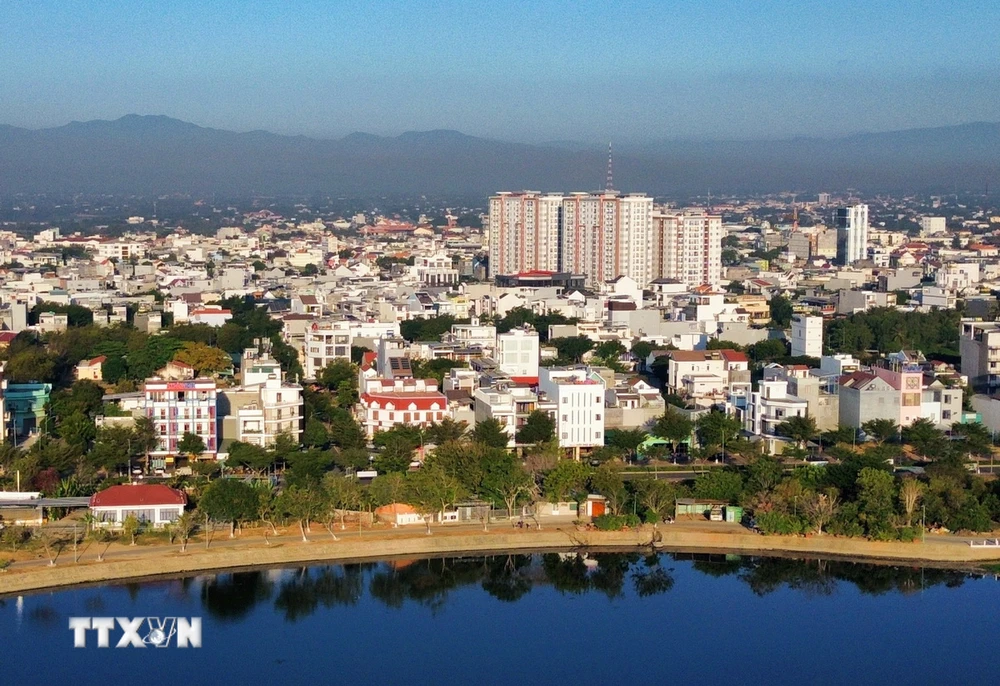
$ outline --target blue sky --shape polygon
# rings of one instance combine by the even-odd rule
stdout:
[[[34,128],[131,113],[164,114],[208,126],[239,130],[263,129],[328,137],[360,130],[383,134],[442,127],[509,140],[539,141],[560,139],[640,141],[679,137],[715,138],[825,135],[1000,119],[1000,2],[754,0],[663,2],[519,1],[310,2],[245,0],[241,2],[35,0],[0,2],[0,122]]]

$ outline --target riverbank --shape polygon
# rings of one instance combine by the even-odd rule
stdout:
[[[935,567],[975,567],[1000,560],[1000,548],[973,548],[959,538],[936,538],[921,542],[875,542],[855,538],[763,536],[740,530],[712,532],[665,525],[656,530],[651,527],[620,532],[581,531],[572,526],[534,530],[495,529],[489,532],[438,528],[429,536],[420,528],[390,536],[341,537],[337,542],[320,536],[308,543],[290,536],[272,539],[272,545],[264,545],[260,538],[245,538],[206,548],[192,542],[184,554],[178,545],[128,548],[100,563],[92,556],[77,563],[63,559],[56,566],[18,564],[0,575],[0,595],[58,587],[242,568],[320,562],[339,562],[376,559],[517,551],[569,550],[578,548],[629,549],[649,548],[656,538],[656,547],[667,551],[724,552],[790,556],[817,556],[916,564]]]

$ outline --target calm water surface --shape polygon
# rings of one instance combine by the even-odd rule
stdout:
[[[1000,582],[958,572],[825,561],[675,554],[615,554],[468,557],[350,565],[328,565],[204,575],[172,580],[67,590],[0,599],[0,684],[258,684],[602,684],[725,683],[758,684],[936,684],[1000,682],[1000,662],[994,650],[1000,607]],[[203,648],[98,649],[92,631],[86,648],[76,649],[67,623],[72,616],[202,616]]]

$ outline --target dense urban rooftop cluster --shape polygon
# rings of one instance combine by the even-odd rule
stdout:
[[[501,192],[477,208],[392,212],[311,212],[307,203],[215,207],[198,202],[183,220],[135,216],[77,232],[71,221],[9,221],[0,235],[0,341],[2,352],[3,474],[51,491],[61,478],[134,473],[150,477],[239,469],[260,473],[293,461],[291,451],[326,451],[306,473],[336,467],[364,478],[419,469],[435,446],[471,434],[526,461],[728,461],[774,455],[797,464],[841,461],[829,446],[861,446],[895,437],[901,451],[889,459],[921,471],[934,455],[904,442],[915,430],[964,437],[1000,429],[1000,328],[995,290],[1000,288],[1000,212],[953,198],[868,199],[828,194],[674,203],[609,190],[592,193]],[[5,217],[30,205],[4,207]]]

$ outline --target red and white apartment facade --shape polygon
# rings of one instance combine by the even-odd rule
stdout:
[[[405,378],[403,379],[372,379],[367,381],[360,397],[359,408],[359,419],[369,439],[379,432],[388,430],[398,424],[427,427],[434,423],[442,421],[448,414],[448,402],[446,396],[438,390],[437,383],[432,380]]]
[[[198,379],[183,381],[151,380],[145,382],[143,388],[145,399],[146,416],[152,420],[158,439],[158,444],[150,456],[164,458],[168,465],[173,463],[173,456],[178,455],[178,446],[184,434],[188,432],[198,435],[205,444],[206,450],[202,457],[214,458],[218,450],[217,389],[214,379]]]

